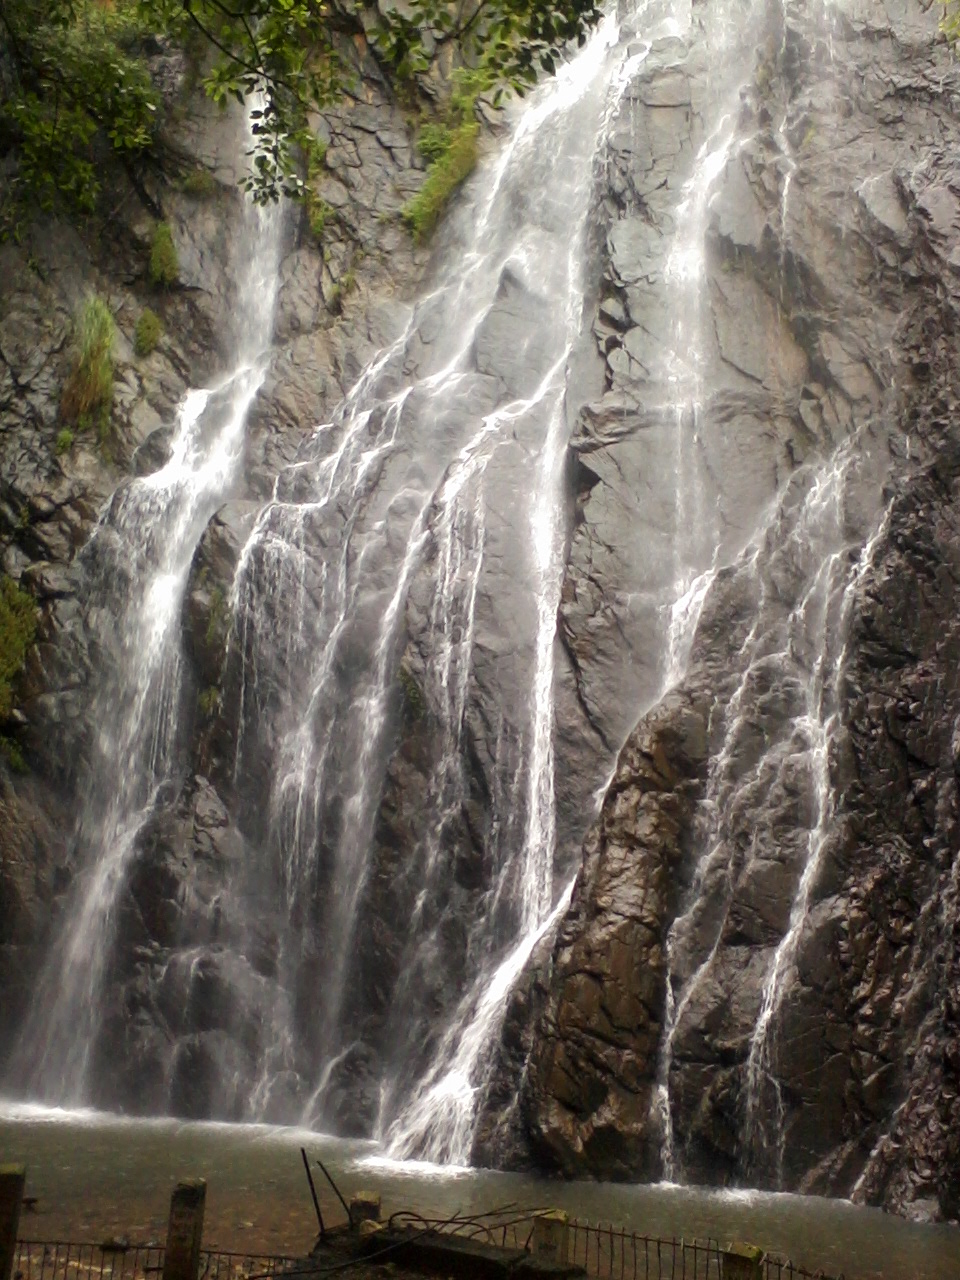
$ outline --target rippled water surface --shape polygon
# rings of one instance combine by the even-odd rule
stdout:
[[[0,1162],[23,1161],[28,1165],[28,1194],[37,1197],[37,1209],[22,1219],[21,1236],[37,1239],[97,1239],[119,1232],[137,1241],[163,1240],[169,1191],[177,1178],[203,1176],[209,1183],[204,1243],[226,1248],[297,1253],[308,1249],[315,1235],[315,1220],[298,1151],[301,1144],[322,1158],[345,1194],[367,1187],[380,1192],[386,1213],[404,1207],[432,1213],[481,1210],[514,1201],[524,1206],[558,1206],[589,1222],[608,1221],[652,1235],[749,1240],[803,1265],[866,1280],[960,1280],[960,1229],[922,1226],[842,1202],[744,1191],[720,1192],[693,1188],[554,1182],[522,1175],[460,1170],[452,1171],[382,1160],[371,1144],[350,1143],[289,1129],[136,1120],[11,1106],[0,1112]],[[328,1224],[343,1218],[332,1192],[318,1175],[317,1187]]]

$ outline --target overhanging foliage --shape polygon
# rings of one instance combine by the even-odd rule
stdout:
[[[249,188],[260,202],[305,194],[300,162],[309,115],[340,100],[351,87],[351,74],[338,55],[344,39],[363,35],[393,79],[411,78],[429,68],[428,48],[455,41],[466,64],[481,69],[491,83],[524,92],[542,73],[551,74],[568,43],[583,40],[602,12],[594,0],[409,0],[400,8],[375,9],[352,0],[0,0],[4,101],[0,107],[0,150],[17,152],[17,177],[2,207],[8,233],[22,209],[52,208],[60,201],[79,214],[93,209],[99,189],[97,147],[109,146],[127,165],[149,152],[155,140],[160,101],[149,76],[147,51],[158,37],[181,42],[199,39],[212,56],[204,85],[215,102],[260,96],[253,113],[255,139]]]

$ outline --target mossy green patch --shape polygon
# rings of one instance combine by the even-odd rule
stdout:
[[[70,428],[66,427],[61,429],[56,438],[55,449],[57,456],[61,456],[70,450],[74,442],[74,433]]]
[[[198,199],[209,199],[216,193],[217,183],[210,171],[201,167],[197,167],[183,176],[180,181],[180,187],[183,192]]]
[[[202,691],[198,698],[198,708],[202,717],[206,720],[213,719],[220,710],[221,698],[219,689],[213,685]]]
[[[333,207],[319,196],[315,188],[317,180],[325,167],[328,144],[307,129],[300,136],[300,143],[306,162],[306,183],[301,186],[301,196],[307,208],[307,217],[311,232],[318,242],[322,241],[328,223],[335,214]]]
[[[145,308],[138,319],[136,324],[134,338],[134,349],[136,354],[141,357],[145,357],[154,351],[163,332],[162,323],[156,313],[149,308]]]
[[[37,607],[33,597],[5,575],[0,580],[0,721],[8,718],[13,708],[13,685],[24,666],[27,654],[35,639],[37,626]]]
[[[165,222],[159,222],[155,226],[151,243],[149,267],[149,277],[152,284],[157,287],[170,287],[179,280],[179,261],[169,224]]]
[[[328,148],[327,143],[312,133],[305,133],[302,144],[306,158],[307,176],[311,180],[317,177],[325,165]]]
[[[406,667],[401,665],[398,672],[398,681],[400,685],[402,696],[402,713],[405,720],[414,723],[422,719],[426,709],[424,696],[420,685],[415,677]]]
[[[15,740],[6,736],[0,736],[0,751],[13,773],[24,774],[28,772],[27,762],[20,744]]]
[[[211,593],[208,621],[205,638],[206,644],[211,647],[222,645],[226,638],[229,621],[229,608],[223,590],[216,586]]]
[[[313,235],[318,242],[322,241],[327,225],[335,213],[333,206],[313,195],[308,204],[308,218],[311,231]]]

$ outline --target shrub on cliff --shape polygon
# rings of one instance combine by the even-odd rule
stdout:
[[[25,664],[26,656],[35,638],[37,625],[37,612],[36,605],[31,595],[17,586],[10,577],[2,576],[0,580],[0,721],[7,719],[13,708],[13,684]]]
[[[0,99],[0,154],[13,151],[17,161],[0,197],[0,234],[17,234],[20,222],[35,211],[66,207],[68,212],[83,214],[93,211],[100,188],[102,160],[95,149],[103,142],[127,164],[152,148],[159,97],[138,50],[148,32],[139,0],[3,0],[0,10],[4,64],[4,93]]]
[[[61,414],[65,421],[85,428],[96,423],[102,435],[108,427],[113,397],[113,346],[116,330],[112,313],[104,301],[94,294],[83,304],[75,323],[75,341],[76,351],[73,366],[65,384],[61,401]]]
[[[476,166],[479,154],[479,125],[475,116],[476,99],[491,86],[490,74],[483,71],[459,71],[454,78],[454,90],[444,119],[438,122],[429,122],[421,127],[418,147],[422,155],[430,161],[424,186],[404,207],[402,216],[419,244],[425,241],[432,233],[451,197]]]

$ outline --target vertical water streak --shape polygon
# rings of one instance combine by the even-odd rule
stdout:
[[[469,1161],[476,1116],[485,1094],[509,994],[537,942],[557,918],[570,893],[570,885],[557,906],[553,900],[553,860],[556,836],[553,727],[554,645],[563,574],[563,476],[567,446],[566,368],[581,326],[584,288],[583,269],[587,216],[592,196],[595,156],[602,154],[605,135],[629,81],[647,52],[629,54],[617,47],[616,28],[609,19],[590,40],[586,49],[561,72],[559,81],[540,90],[497,166],[497,183],[508,182],[518,150],[547,125],[560,129],[566,113],[578,107],[587,94],[589,114],[581,109],[577,125],[592,142],[587,154],[566,165],[577,164],[576,187],[565,196],[567,227],[556,359],[530,397],[509,408],[519,421],[534,414],[545,417],[528,519],[536,610],[531,699],[525,765],[526,817],[518,858],[506,858],[491,897],[491,916],[507,898],[515,904],[517,940],[505,954],[484,941],[479,949],[480,965],[473,982],[449,1020],[428,1069],[387,1131],[387,1148],[393,1156],[414,1156],[461,1165]]]
[[[501,864],[495,839],[485,850],[493,865],[493,900],[516,894],[516,914],[537,927],[551,907],[553,834],[552,737],[552,646],[560,577],[558,533],[565,366],[580,320],[579,256],[596,128],[582,132],[592,151],[584,164],[577,149],[580,132],[563,133],[571,113],[594,113],[593,91],[603,73],[616,25],[608,21],[575,62],[529,102],[501,155],[491,165],[455,270],[419,299],[400,338],[371,363],[328,423],[282,474],[241,556],[234,582],[233,660],[240,676],[235,777],[267,767],[273,784],[264,840],[276,862],[292,926],[282,941],[284,980],[289,991],[298,983],[304,946],[319,948],[323,975],[308,1024],[295,1014],[263,1067],[258,1107],[271,1092],[270,1077],[292,1070],[306,1080],[304,1120],[322,1123],[339,1064],[356,1039],[347,987],[359,962],[352,944],[371,881],[376,813],[386,760],[406,597],[425,555],[436,569],[429,615],[430,660],[416,696],[435,723],[439,760],[427,799],[427,834],[397,873],[397,890],[418,882],[420,894],[412,905],[411,960],[393,997],[416,1008],[417,956],[428,957],[445,888],[440,858],[448,822],[455,820],[466,802],[463,727],[470,695],[476,604],[484,569],[488,466],[500,448],[521,448],[536,467],[529,520],[531,555],[519,557],[518,572],[530,576],[537,616],[532,642],[535,691],[529,707],[511,708],[524,758],[529,835]],[[541,332],[531,323],[503,389],[478,362],[477,345],[514,295],[531,308],[549,307],[560,293],[565,307]],[[480,919],[469,941],[470,961],[487,973],[512,945],[497,918]],[[530,188],[530,167],[543,165],[545,136],[559,156],[542,194]],[[571,177],[579,214],[568,226]],[[550,254],[557,236],[562,236],[563,257]]]
[[[36,1095],[63,1103],[79,1103],[88,1096],[90,1067],[102,1015],[101,988],[112,957],[117,907],[144,823],[176,773],[182,670],[180,612],[194,550],[210,517],[230,491],[240,467],[246,414],[264,378],[277,286],[280,217],[277,212],[246,203],[237,255],[237,362],[233,372],[215,387],[188,392],[180,408],[168,460],[158,472],[123,484],[112,496],[84,553],[90,571],[92,616],[109,626],[102,640],[113,666],[104,675],[91,718],[97,733],[77,835],[79,875],[62,937],[50,957],[15,1057],[14,1070]],[[250,114],[243,146],[249,146]]]
[[[763,1134],[763,1121],[760,1112],[764,1079],[772,1083],[779,1102],[780,1090],[771,1056],[775,1021],[783,1004],[807,919],[834,821],[837,800],[830,777],[830,749],[841,729],[842,689],[852,611],[863,579],[872,566],[874,553],[885,537],[889,516],[889,506],[871,537],[867,540],[842,590],[842,601],[837,628],[841,644],[835,660],[828,668],[826,635],[811,686],[809,727],[816,793],[816,820],[809,834],[806,860],[791,906],[788,928],[776,949],[763,984],[760,1011],[752,1034],[746,1068],[745,1141],[748,1152]],[[784,1148],[782,1104],[778,1106],[776,1137],[778,1183],[782,1183]],[[831,563],[831,572],[840,562],[839,554]]]

